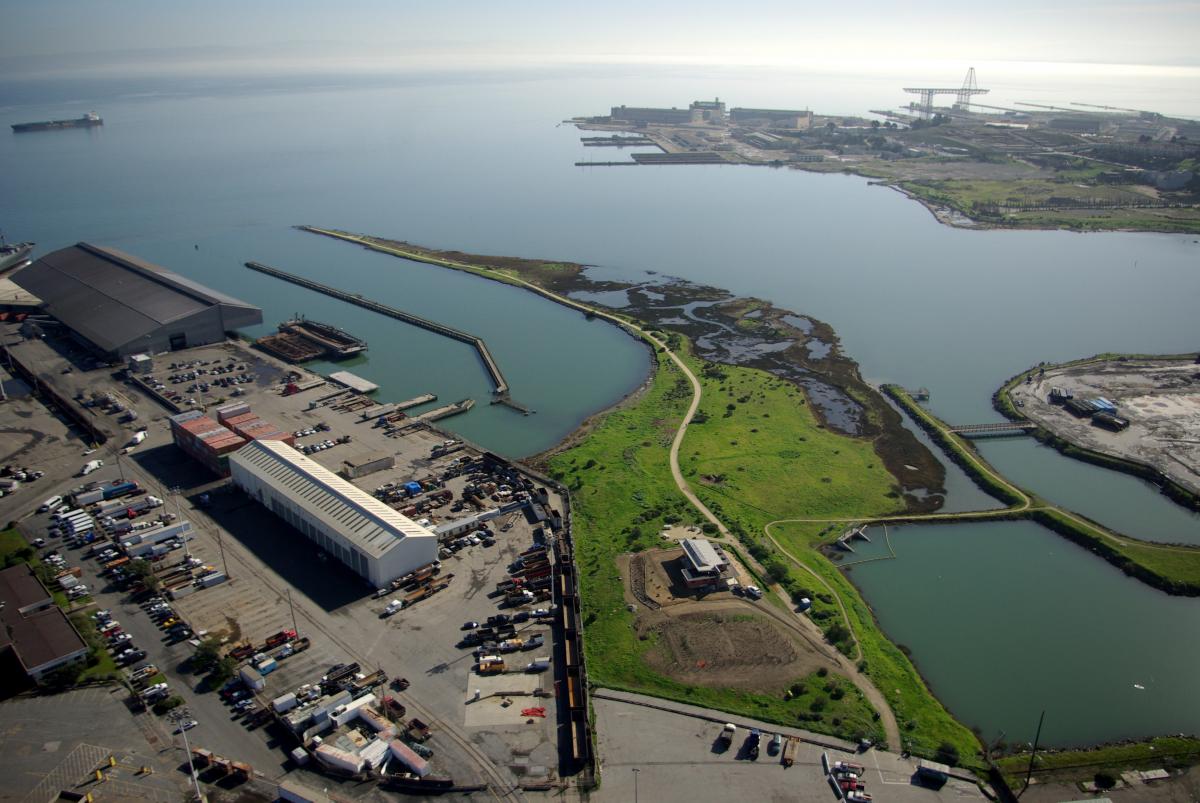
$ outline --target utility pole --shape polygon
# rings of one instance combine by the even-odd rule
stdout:
[[[638,803],[638,780],[641,769],[634,767],[632,771],[634,775],[635,793],[635,799],[634,803]]]
[[[287,597],[292,620],[293,622],[293,629],[299,636],[299,632],[294,607],[292,600],[291,589],[288,585],[287,592]]]
[[[177,714],[173,714],[170,718],[171,721],[179,726],[180,732],[183,738],[189,766],[189,771],[194,787],[197,800],[203,800],[204,796],[199,786],[198,779],[194,766],[187,735],[187,729],[182,727],[182,722],[191,718],[190,713],[185,709]]]
[[[228,579],[229,573],[226,559],[223,547],[223,543],[220,526],[218,525],[216,532],[217,540],[224,573]]]
[[[1036,732],[1031,754],[1025,782],[1022,792],[1027,789],[1030,783],[1037,751],[1040,739],[1040,734],[1044,719],[1045,711],[1043,710],[1039,719],[1039,724]]]

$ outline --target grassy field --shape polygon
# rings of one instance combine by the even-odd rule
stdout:
[[[841,619],[838,597],[846,607],[866,671],[895,707],[906,743],[914,752],[932,755],[943,742],[955,745],[965,764],[972,764],[979,746],[971,732],[954,720],[931,694],[906,656],[885,638],[858,592],[814,546],[841,531],[822,525],[790,525],[782,529],[790,556],[814,573],[792,565],[759,534],[766,523],[782,517],[848,517],[895,512],[901,507],[892,482],[868,442],[837,435],[821,427],[795,386],[755,369],[708,365],[688,359],[704,386],[703,414],[690,426],[681,451],[681,467],[695,490],[731,529],[744,535],[746,548],[785,568],[784,586],[806,591],[815,604],[810,614],[826,630]],[[590,674],[596,683],[663,696],[852,737],[866,725],[878,728],[856,691],[828,704],[820,721],[811,721],[811,697],[788,701],[735,691],[689,687],[648,670],[641,657],[654,644],[637,638],[624,605],[623,587],[615,562],[619,554],[658,546],[658,531],[664,523],[700,521],[676,489],[669,473],[668,448],[691,395],[685,379],[673,365],[663,360],[647,393],[632,405],[612,412],[580,445],[551,459],[551,471],[572,490],[576,539],[584,603],[585,639]],[[847,700],[861,713],[845,710]]]
[[[793,517],[854,517],[869,512],[889,512],[902,509],[891,475],[885,470],[869,442],[839,435],[821,427],[797,386],[752,369],[690,361],[692,369],[702,381],[703,399],[698,418],[688,431],[680,452],[681,470],[710,509],[721,510],[727,527],[740,523],[745,531],[758,533],[768,521]]]
[[[612,411],[580,445],[551,459],[551,473],[572,490],[575,541],[581,580],[586,655],[591,679],[599,685],[656,695],[775,722],[848,737],[881,735],[870,706],[848,680],[834,676],[795,678],[805,692],[787,699],[787,688],[775,695],[755,694],[737,690],[691,686],[675,681],[647,668],[642,656],[655,645],[652,640],[639,640],[633,628],[634,615],[625,609],[623,586],[616,564],[617,556],[659,546],[658,533],[664,523],[700,523],[697,515],[673,484],[668,461],[669,445],[690,400],[690,386],[676,366],[663,360],[646,394],[630,406]]]
[[[1131,204],[1153,202],[1155,198],[1130,187],[1102,185],[1077,186],[1073,181],[1032,178],[1023,180],[946,179],[900,181],[899,185],[914,196],[934,204],[950,207],[972,216],[978,208],[991,204],[1045,204],[1052,198],[1111,201]],[[1116,209],[1046,209],[1005,212],[1001,218],[980,217],[985,221],[1023,228],[1064,228],[1080,230],[1118,230],[1200,232],[1200,210],[1192,208],[1168,208],[1154,209],[1120,208]],[[1072,171],[1072,175],[1086,176],[1086,172]]]

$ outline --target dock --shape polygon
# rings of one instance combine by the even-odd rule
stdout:
[[[581,137],[582,144],[586,147],[606,147],[657,146],[656,142],[646,137],[640,136],[626,136],[615,135],[607,137]]]
[[[508,399],[500,402],[516,409],[525,409],[509,400],[509,385],[483,339],[463,331],[369,299],[359,294],[354,294],[275,268],[251,261],[244,264],[251,269],[390,317],[475,347],[494,386],[493,394],[500,400]]]
[[[394,408],[401,411],[410,409],[423,404],[437,400],[437,394],[428,393],[402,402],[395,403]]]
[[[378,390],[378,385],[354,374],[347,371],[338,371],[330,374],[330,378],[339,383],[361,394],[368,394]]]
[[[414,421],[429,423],[468,411],[474,407],[475,403],[473,399],[468,398],[430,411],[414,417]]]

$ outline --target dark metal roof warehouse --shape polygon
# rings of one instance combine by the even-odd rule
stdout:
[[[119,251],[82,243],[48,254],[12,276],[13,282],[42,299],[46,311],[106,356],[120,358],[136,353],[174,350],[222,341],[228,331],[262,323],[262,309],[205,287],[189,279]]]

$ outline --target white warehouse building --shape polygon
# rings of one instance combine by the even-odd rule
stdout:
[[[255,440],[228,457],[232,479],[236,485],[376,587],[382,587],[391,580],[436,560],[438,547],[435,534],[404,516],[281,441]]]

